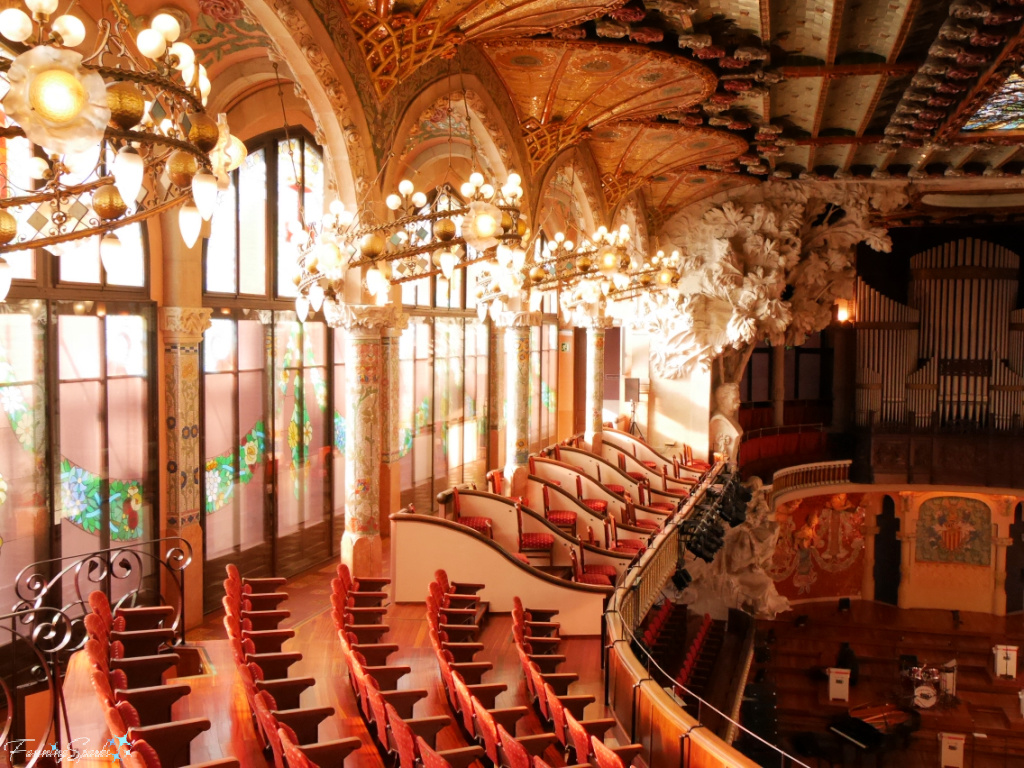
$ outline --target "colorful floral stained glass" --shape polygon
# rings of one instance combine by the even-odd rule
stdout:
[[[556,393],[547,383],[542,381],[541,384],[541,399],[543,407],[550,412],[556,412]]]
[[[1003,84],[977,111],[963,127],[963,131],[1008,131],[1024,129],[1024,77],[1014,71]]]
[[[102,478],[73,463],[66,458],[62,458],[60,480],[61,505],[65,519],[89,533],[99,534],[101,525],[103,503],[101,489]],[[143,485],[141,481],[110,479],[109,484],[109,524],[111,539],[117,541],[128,541],[142,538],[143,532],[140,526],[141,518],[139,513],[143,502]]]
[[[207,514],[213,513],[227,505],[233,494],[236,483],[233,451],[229,451],[207,460],[205,467],[206,499],[205,508]],[[246,484],[253,479],[254,468],[264,462],[266,448],[266,433],[263,421],[259,421],[246,434],[240,442],[239,451],[240,455],[238,483]]]

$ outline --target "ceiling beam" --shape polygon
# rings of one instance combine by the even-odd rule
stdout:
[[[916,73],[922,62],[912,62],[890,63],[877,62],[876,63],[796,66],[780,66],[777,71],[787,78],[816,77],[867,76],[874,75],[900,75]]]

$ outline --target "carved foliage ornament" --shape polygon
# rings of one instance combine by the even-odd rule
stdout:
[[[665,228],[668,241],[682,252],[681,278],[676,291],[662,298],[660,307],[648,296],[645,314],[657,342],[652,344],[651,364],[658,377],[681,378],[698,367],[709,368],[712,361],[730,350],[744,350],[764,339],[773,344],[799,345],[830,322],[833,303],[839,298],[852,298],[855,246],[863,241],[876,250],[888,252],[892,246],[884,229],[871,223],[868,190],[861,184],[837,189],[777,182],[765,184],[746,196],[704,209],[702,214],[674,220]]]

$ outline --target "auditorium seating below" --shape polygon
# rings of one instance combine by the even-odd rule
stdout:
[[[344,737],[358,737],[364,745],[345,759],[345,768],[379,768],[384,764],[362,718],[347,678],[347,671],[330,611],[331,580],[338,574],[333,562],[295,577],[285,587],[291,616],[280,624],[296,631],[286,647],[303,654],[289,669],[289,677],[315,676],[317,683],[302,694],[302,707],[333,707],[336,713],[321,724],[318,738],[323,741]],[[222,611],[207,616],[204,625],[188,632],[188,643],[197,645],[205,666],[200,674],[186,679],[193,692],[174,706],[174,719],[206,717],[212,726],[192,741],[191,760],[196,763],[229,755],[237,758],[243,767],[268,765],[257,744],[242,685],[237,675],[222,621]],[[386,663],[411,667],[399,687],[427,689],[428,697],[416,705],[416,716],[450,715],[427,630],[423,604],[389,604],[386,619],[390,631],[381,641],[400,645]],[[509,689],[496,700],[501,707],[529,701],[521,664],[513,643],[512,618],[509,614],[488,615],[478,637],[483,647],[474,660],[493,664],[486,681],[506,684]],[[567,658],[558,671],[580,675],[571,693],[595,697],[595,703],[587,707],[587,718],[607,717],[603,701],[600,638],[562,638],[560,650]],[[73,735],[87,736],[92,744],[102,744],[109,738],[102,713],[95,705],[96,697],[89,680],[85,654],[74,656],[66,687]],[[437,737],[438,750],[464,747],[467,741],[458,727],[452,725],[441,730]],[[518,723],[519,736],[549,731],[532,708]],[[560,746],[545,751],[545,761],[554,766],[563,765]],[[75,764],[80,768],[109,767],[109,761],[83,759]],[[628,740],[618,731],[614,736],[623,745]]]

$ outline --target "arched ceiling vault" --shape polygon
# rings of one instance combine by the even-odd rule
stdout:
[[[515,168],[535,190],[561,153],[578,146],[597,165],[606,212],[634,193],[643,201],[654,225],[695,201],[770,177],[831,183],[853,179],[945,184],[990,195],[1017,186],[1024,167],[1024,120],[1003,113],[1022,112],[1018,98],[998,90],[1024,63],[1024,7],[1014,0],[924,2],[906,0],[559,0],[251,0],[130,0],[113,0],[115,12],[129,21],[175,4],[189,21],[188,34],[215,81],[251,66],[248,74],[266,72],[265,51],[281,57],[330,150],[339,185],[350,199],[374,178],[395,145],[398,127],[417,97],[438,80],[472,74],[495,108],[492,114],[523,166]],[[963,216],[994,215],[1024,219],[1024,208],[988,206]],[[262,93],[258,81],[237,92]],[[923,202],[913,216],[928,218]],[[83,0],[84,6],[100,8],[99,0]],[[983,106],[985,119],[971,121]]]

